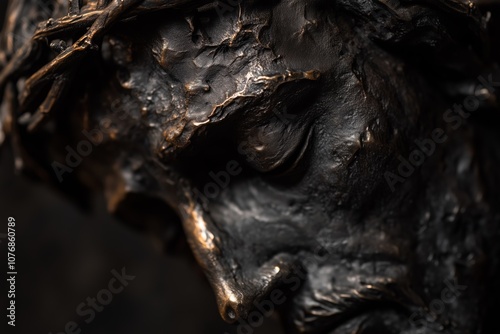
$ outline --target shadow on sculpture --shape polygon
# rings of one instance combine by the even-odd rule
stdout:
[[[105,192],[110,210],[132,226],[162,238],[168,251],[174,248],[182,228],[194,254],[214,290],[223,319],[254,328],[274,309],[280,309],[288,332],[315,333],[494,333],[498,326],[493,309],[499,295],[499,239],[500,157],[498,128],[500,75],[497,37],[500,11],[497,2],[437,1],[249,1],[244,3],[201,1],[56,1],[28,0],[11,2],[2,34],[0,86],[2,101],[0,140],[13,146],[18,170],[53,185],[84,205],[89,191]]]

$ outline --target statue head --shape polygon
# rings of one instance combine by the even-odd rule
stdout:
[[[254,328],[271,310],[280,309],[289,330],[304,333],[415,333],[424,327],[427,333],[461,333],[477,331],[494,319],[488,309],[495,280],[499,213],[493,204],[499,199],[498,154],[493,143],[498,137],[489,121],[498,120],[498,48],[490,40],[498,11],[494,5],[454,0],[426,1],[254,1],[242,2],[178,1],[140,1],[119,12],[111,2],[90,0],[68,5],[63,1],[33,0],[9,5],[11,17],[3,31],[3,124],[18,157],[18,168],[58,185],[63,191],[81,196],[81,189],[105,192],[109,209],[129,223],[163,237],[180,225],[216,296],[222,318]],[[34,32],[20,20],[40,4],[48,4],[51,12]],[[32,36],[24,41],[18,37],[23,30]]]

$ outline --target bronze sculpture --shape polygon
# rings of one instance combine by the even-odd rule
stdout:
[[[2,37],[2,71],[0,75],[3,129],[15,148],[19,168],[78,197],[89,188],[106,192],[110,209],[127,221],[165,236],[179,218],[192,249],[216,293],[221,316],[228,321],[241,321],[240,329],[259,323],[258,316],[280,306],[288,330],[307,333],[414,333],[423,329],[428,333],[469,333],[492,330],[494,322],[492,294],[498,296],[499,213],[498,136],[493,126],[498,118],[498,88],[497,3],[452,0],[422,1],[231,1],[61,1],[24,0],[12,2]],[[42,22],[37,29],[22,23],[21,17],[35,17]],[[41,3],[50,5],[48,15],[36,10]]]

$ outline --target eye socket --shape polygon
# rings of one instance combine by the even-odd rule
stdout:
[[[248,164],[258,171],[264,173],[275,172],[293,169],[299,162],[308,146],[312,132],[310,127],[299,124],[289,123],[274,119],[263,124],[260,124],[242,131],[239,140],[238,152],[245,157]]]
[[[236,129],[236,136],[238,145],[237,150],[240,155],[244,157],[247,163],[258,172],[276,175],[287,175],[298,167],[310,144],[313,132],[312,126],[316,109],[312,108],[320,92],[317,88],[317,81],[298,81],[278,88],[270,102],[265,104],[267,109],[257,108],[257,112],[243,119]]]

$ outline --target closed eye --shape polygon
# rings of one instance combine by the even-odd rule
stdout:
[[[240,142],[239,151],[245,158],[248,164],[258,171],[264,173],[280,173],[292,169],[298,165],[309,145],[313,132],[311,127],[302,125],[292,124],[285,124],[278,120],[253,128]]]

